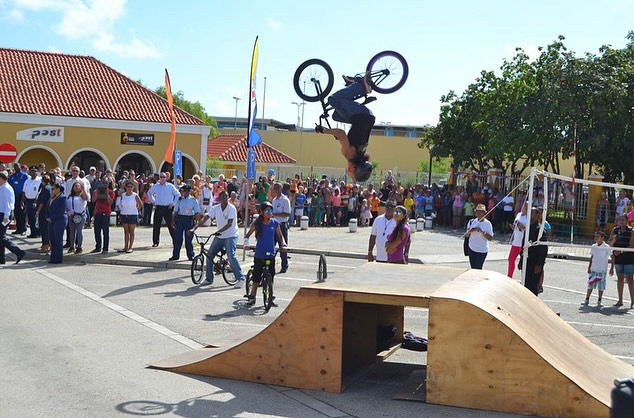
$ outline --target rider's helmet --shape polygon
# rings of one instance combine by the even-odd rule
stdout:
[[[354,175],[357,182],[363,182],[367,181],[370,177],[373,169],[373,164],[368,161],[366,161],[361,164],[355,166],[355,170]]]
[[[259,205],[259,210],[260,212],[264,212],[265,210],[269,208],[272,209],[273,207],[271,203],[267,201],[263,202]]]

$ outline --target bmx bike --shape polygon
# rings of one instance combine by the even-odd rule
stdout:
[[[326,103],[325,99],[332,90],[334,83],[334,75],[331,67],[324,60],[314,58],[303,62],[297,69],[294,75],[293,84],[295,91],[300,98],[308,102],[321,102],[323,112],[318,119],[321,126],[323,120],[330,129],[329,114],[333,108]],[[355,75],[355,80],[359,77],[365,77],[374,92],[385,94],[392,93],[400,89],[406,81],[409,73],[407,62],[402,55],[394,51],[382,51],[371,58],[366,67],[366,71]],[[363,99],[362,105],[368,104],[376,100],[374,96],[360,95],[353,100]]]
[[[205,265],[209,253],[205,247],[210,239],[218,234],[204,235],[193,234],[200,247],[199,253],[193,258],[191,266],[191,278],[193,283],[197,285],[201,283],[205,277],[206,268]],[[212,261],[215,275],[221,275],[226,283],[230,285],[235,285],[236,281],[235,277],[232,273],[231,267],[226,255],[226,250],[223,248],[214,258]]]
[[[268,312],[273,305],[274,298],[273,291],[273,278],[269,271],[269,267],[274,261],[275,257],[280,250],[276,249],[273,254],[273,258],[269,259],[265,259],[265,264],[262,270],[262,276],[259,285],[262,291],[263,301],[265,312]],[[244,297],[249,297],[252,289],[252,280],[253,270],[255,266],[253,265],[249,270],[246,277],[245,286],[245,293]],[[272,253],[267,253],[268,257]]]

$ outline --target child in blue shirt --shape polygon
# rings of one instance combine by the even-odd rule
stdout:
[[[261,281],[263,270],[266,265],[266,261],[270,260],[268,267],[271,277],[274,278],[275,274],[275,249],[276,235],[278,243],[280,241],[280,251],[286,251],[286,243],[281,231],[280,224],[276,219],[272,218],[273,210],[272,204],[268,202],[264,202],[260,204],[258,218],[251,224],[250,228],[245,237],[244,244],[245,251],[249,249],[249,237],[255,232],[257,242],[256,244],[252,277],[251,293],[248,297],[247,305],[254,305],[256,300],[257,288]],[[274,302],[272,306],[276,306]]]

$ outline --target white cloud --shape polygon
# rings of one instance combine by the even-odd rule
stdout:
[[[152,45],[137,38],[132,34],[130,39],[122,41],[115,39],[113,32],[114,25],[125,13],[126,0],[15,0],[14,5],[17,11],[47,12],[54,12],[61,13],[61,20],[55,27],[55,32],[63,37],[74,40],[88,40],[96,50],[115,54],[125,57],[148,58],[157,58],[161,56],[160,51]]]
[[[159,58],[161,55],[160,51],[152,45],[145,43],[137,38],[132,39],[126,43],[116,42],[111,34],[103,33],[92,41],[93,47],[99,51],[115,53],[116,54],[123,57],[150,58]]]
[[[24,22],[24,14],[21,10],[15,9],[14,9],[10,11],[9,16],[12,21],[16,23],[20,23]]]
[[[282,30],[283,26],[281,22],[273,18],[268,18],[266,23],[269,28],[272,29],[276,31],[278,31]]]

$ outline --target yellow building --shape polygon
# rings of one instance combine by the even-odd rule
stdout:
[[[167,101],[158,95],[92,57],[0,48],[0,144],[11,143],[18,149],[17,161],[30,166],[44,162],[48,168],[60,167],[65,171],[73,162],[86,171],[92,166],[102,170],[134,169],[138,173],[152,173],[171,169],[171,165],[165,163],[164,156],[170,137],[170,120]],[[176,147],[183,152],[183,173],[186,179],[205,166],[209,128],[203,122],[179,108],[175,108],[176,126]]]

